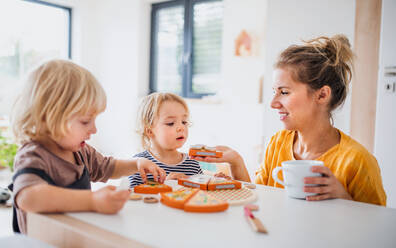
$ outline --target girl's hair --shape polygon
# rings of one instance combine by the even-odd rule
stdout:
[[[52,60],[43,64],[29,74],[25,88],[19,96],[15,104],[12,118],[14,135],[19,143],[24,143],[30,140],[35,140],[48,137],[55,138],[63,137],[68,130],[68,122],[75,114],[91,114],[95,115],[104,111],[106,104],[106,96],[104,90],[92,74],[87,70],[69,61],[61,60]]]
[[[150,139],[146,132],[150,129],[153,125],[155,120],[158,116],[160,108],[164,102],[169,101],[181,103],[189,115],[189,110],[187,104],[183,98],[179,96],[172,93],[164,93],[156,92],[158,93],[153,93],[145,97],[142,101],[139,108],[138,113],[137,133],[141,136],[141,143],[144,149],[148,150],[150,147]]]
[[[305,41],[303,45],[293,45],[289,47],[281,53],[274,67],[290,70],[292,78],[297,81],[307,84],[312,90],[317,90],[326,85],[331,88],[331,100],[329,104],[329,112],[330,118],[332,111],[344,103],[352,76],[353,64],[353,53],[350,47],[350,43],[345,35],[336,35],[330,38],[322,36],[308,41]]]

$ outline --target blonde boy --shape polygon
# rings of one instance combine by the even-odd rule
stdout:
[[[27,82],[26,87],[18,99],[13,118],[13,130],[17,139],[21,145],[15,158],[15,173],[13,178],[14,212],[13,226],[15,232],[26,233],[26,212],[57,212],[80,211],[93,211],[110,214],[118,212],[123,206],[129,195],[129,191],[115,191],[115,187],[109,186],[95,192],[90,191],[90,181],[106,181],[110,178],[117,178],[139,171],[145,180],[146,173],[154,174],[154,179],[162,182],[165,178],[165,172],[155,164],[144,158],[121,160],[103,156],[85,142],[97,131],[95,123],[96,116],[105,110],[106,104],[106,97],[103,89],[91,73],[85,69],[71,62],[62,60],[52,60],[42,65],[32,72]]]

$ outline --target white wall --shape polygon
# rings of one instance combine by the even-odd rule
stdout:
[[[98,79],[103,86],[107,94],[107,109],[103,114],[99,115],[97,121],[98,133],[92,137],[90,143],[104,153],[118,157],[127,158],[133,154],[138,143],[134,133],[134,129],[138,95],[138,84],[140,64],[138,60],[139,47],[140,1],[120,0],[116,1],[96,0],[83,0],[75,9],[75,13],[80,22],[74,26],[80,34],[74,41],[73,45],[78,49],[78,54],[73,54],[78,62],[89,69]]]
[[[269,108],[270,101],[272,96],[272,76],[273,66],[279,53],[290,45],[322,35],[329,36],[341,33],[346,35],[349,39],[351,44],[353,44],[355,9],[355,0],[305,0],[301,1],[287,0],[268,0],[268,11],[266,41],[265,76],[266,80],[264,90],[265,107],[264,120],[265,118],[264,133],[266,141],[278,130],[282,128],[277,113]],[[334,116],[335,122],[335,126],[345,132],[349,134],[350,126],[350,97],[348,97],[345,104],[342,109],[336,112]]]
[[[396,182],[395,178],[396,174],[396,160],[395,156],[396,138],[396,92],[390,93],[385,91],[385,83],[396,83],[396,77],[384,77],[385,67],[396,66],[396,36],[395,29],[396,17],[394,13],[396,12],[396,2],[392,0],[382,0],[382,17],[380,43],[380,52],[379,71],[377,95],[377,104],[376,123],[375,140],[374,153],[380,166],[383,179],[384,187],[388,197],[387,202],[388,207],[396,208]],[[396,68],[392,71],[396,72]]]
[[[142,1],[117,0],[113,1],[101,0],[49,0],[48,2],[64,5],[72,8],[72,60],[85,67],[93,73],[105,89],[107,96],[107,107],[104,113],[100,114],[97,119],[98,134],[92,136],[89,143],[105,154],[121,158],[130,158],[136,151],[139,142],[134,132],[135,121],[139,90],[139,79],[144,78],[145,71],[141,72],[141,68],[147,64],[148,59],[139,46],[141,41],[140,30],[141,22],[145,23],[141,17]],[[143,64],[139,62],[139,57],[143,58]]]
[[[262,152],[262,121],[263,105],[258,103],[259,91],[259,81],[263,73],[265,55],[264,51],[265,33],[265,25],[267,2],[260,0],[224,0],[223,42],[222,57],[222,81],[218,94],[211,99],[199,101],[189,101],[193,124],[188,144],[227,145],[237,150],[243,157],[252,179],[254,178],[254,173],[260,162],[260,152]],[[260,48],[255,56],[249,57],[238,57],[234,55],[234,46],[236,38],[242,30],[246,30],[256,41],[256,47]]]

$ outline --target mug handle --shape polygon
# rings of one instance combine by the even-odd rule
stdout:
[[[284,186],[286,186],[285,183],[278,178],[278,174],[280,170],[286,170],[285,168],[281,167],[276,167],[272,172],[272,177],[274,180],[276,182]]]

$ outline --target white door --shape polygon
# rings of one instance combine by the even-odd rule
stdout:
[[[383,0],[380,45],[379,78],[378,82],[377,101],[376,124],[374,153],[380,166],[383,179],[384,187],[388,197],[387,202],[388,207],[396,208],[396,31],[396,1],[392,0]]]

